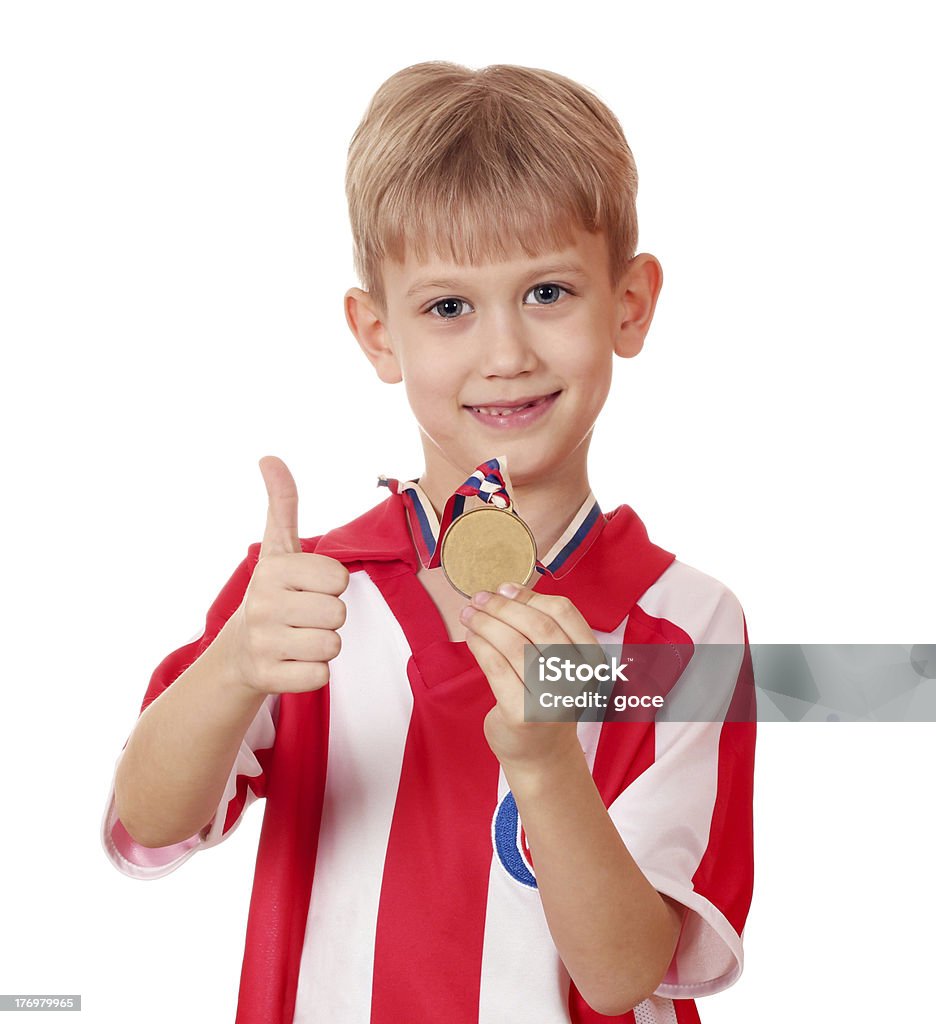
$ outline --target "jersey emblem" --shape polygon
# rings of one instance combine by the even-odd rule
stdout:
[[[492,823],[492,838],[494,850],[501,864],[510,876],[519,883],[530,888],[537,888],[532,860],[513,795],[509,790],[498,805]]]

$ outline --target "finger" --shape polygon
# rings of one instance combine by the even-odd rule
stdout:
[[[321,688],[329,682],[330,676],[330,665],[326,662],[284,661],[278,663],[269,675],[269,682],[280,692],[306,692]]]
[[[280,608],[281,622],[285,625],[293,627],[335,630],[340,628],[346,620],[346,605],[338,597],[328,593],[295,591],[282,594]]]
[[[288,661],[303,662],[329,662],[340,653],[342,642],[339,632],[325,629],[282,626],[272,633],[270,641],[270,654],[276,662]]]
[[[516,584],[503,584],[497,594],[480,593],[473,596],[471,605],[480,606],[490,615],[507,623],[534,643],[541,655],[550,656],[557,654],[573,658],[576,662],[594,667],[607,662],[605,653],[587,622],[572,602],[563,596],[542,594]],[[572,649],[560,652],[552,649],[556,645]]]
[[[268,507],[266,527],[261,544],[260,557],[276,553],[297,553],[302,550],[298,535],[298,492],[293,476],[282,460],[274,456],[265,456],[259,463],[268,495]]]
[[[463,621],[467,627],[469,638],[473,635],[481,637],[497,654],[510,669],[512,675],[525,687],[525,660],[527,656],[527,648],[532,645],[531,656],[536,659],[540,648],[531,637],[520,631],[502,618],[489,614],[479,609],[473,609]]]
[[[510,720],[518,720],[522,718],[523,702],[525,692],[522,682],[507,659],[499,649],[479,634],[468,632],[467,644],[487,679],[492,692],[498,705],[504,710]]]
[[[350,575],[347,569],[339,560],[310,552],[298,552],[288,559],[280,558],[276,570],[276,581],[282,588],[301,592],[339,596],[348,586]]]
[[[497,593],[481,592],[474,595],[471,600],[471,606],[508,625],[526,638],[526,642],[534,644],[540,649],[557,644],[572,645],[573,641],[559,620],[560,606],[550,604],[551,598],[546,596],[544,605],[535,605],[534,600],[542,595],[535,595],[529,590],[521,590],[516,597],[509,598]]]
[[[579,645],[591,645],[597,642],[593,631],[575,605],[567,598],[560,595],[543,594],[530,588],[513,583],[506,583],[499,588],[496,597],[508,603],[495,607],[504,608],[507,615],[512,606],[525,606],[540,612],[556,623],[561,631],[567,639],[555,642]]]

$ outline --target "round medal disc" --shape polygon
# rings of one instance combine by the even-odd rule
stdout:
[[[462,514],[451,523],[442,537],[440,559],[446,577],[455,589],[468,598],[480,590],[494,592],[503,582],[515,582],[525,586],[534,573],[536,562],[535,540],[528,526],[513,512],[490,505],[485,505]]]

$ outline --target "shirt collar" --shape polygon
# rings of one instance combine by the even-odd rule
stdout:
[[[589,491],[588,495],[557,540],[545,554],[539,554],[536,563],[536,576],[546,574],[559,578],[567,574],[584,555],[604,527],[605,520],[593,493]],[[428,569],[439,538],[440,521],[429,499],[416,480],[402,482],[381,477],[379,481],[402,495],[409,529],[417,555],[422,565]],[[465,501],[464,496],[459,496],[460,506],[455,514],[461,514]]]
[[[530,583],[538,593],[562,595],[570,599],[594,629],[610,633],[622,622],[638,599],[675,559],[675,555],[650,542],[645,525],[630,506],[623,505],[601,515],[601,528],[570,570],[561,575],[539,574]],[[323,535],[311,550],[344,562],[399,562],[403,571],[419,572],[421,564],[409,532],[405,502],[401,494],[391,493],[386,499],[352,521]]]

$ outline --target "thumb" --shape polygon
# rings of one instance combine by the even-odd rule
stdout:
[[[269,500],[266,526],[261,545],[260,557],[274,553],[296,553],[302,551],[298,535],[298,492],[293,476],[283,461],[276,456],[265,456],[259,462]]]

